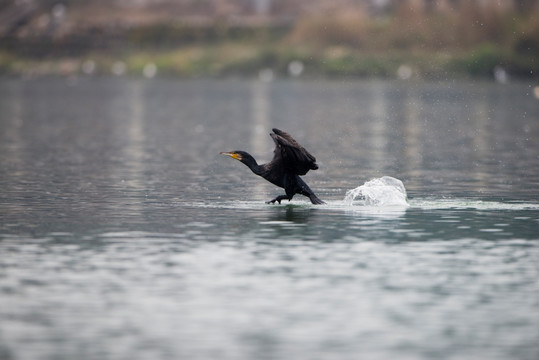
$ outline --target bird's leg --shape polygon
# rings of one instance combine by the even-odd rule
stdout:
[[[296,191],[305,196],[309,198],[312,204],[325,204],[325,202],[318,198],[305,182],[298,176],[297,176],[296,180],[299,187]]]
[[[305,196],[309,198],[312,204],[325,204],[325,202],[317,197],[312,191],[313,190],[309,191],[302,190],[300,193]]]
[[[281,195],[271,200],[266,202],[268,204],[275,204],[273,203],[278,202],[280,204],[282,200],[286,199],[290,201],[292,198],[291,196],[285,195]]]

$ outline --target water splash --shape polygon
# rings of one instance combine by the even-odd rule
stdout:
[[[359,197],[364,199],[364,204],[371,206],[409,206],[407,198],[406,190],[401,180],[388,176],[384,176],[380,178],[373,179],[354,189],[348,190],[344,199],[344,203],[349,206],[353,205],[354,200]]]

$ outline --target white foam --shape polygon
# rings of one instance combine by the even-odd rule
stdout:
[[[360,198],[364,200],[364,205],[371,206],[409,206],[407,196],[406,190],[401,180],[388,176],[383,176],[383,177],[370,180],[354,189],[348,190],[344,199],[344,203],[349,206],[353,205],[355,198]]]

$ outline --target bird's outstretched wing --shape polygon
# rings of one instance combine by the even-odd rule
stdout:
[[[318,165],[316,163],[316,158],[312,155],[292,138],[292,136],[281,130],[273,128],[273,133],[270,134],[276,145],[274,152],[274,162],[282,162],[283,166],[287,172],[291,172],[300,175],[305,175],[310,170],[314,170],[318,169]]]

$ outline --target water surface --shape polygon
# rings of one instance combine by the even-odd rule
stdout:
[[[81,78],[77,79],[0,80],[0,359],[214,359],[389,359],[537,359],[539,355],[539,161],[539,103],[528,83],[409,83],[374,81],[280,81],[268,83],[235,80],[186,81]],[[320,168],[304,178],[327,205],[314,207],[302,196],[281,205],[264,204],[281,191],[253,175],[241,163],[219,155],[219,151],[246,150],[262,161],[270,159],[273,145],[268,133],[273,126],[287,130],[317,157]],[[358,199],[350,206],[343,202],[346,191],[385,174],[402,180],[408,192],[409,206],[370,206]]]

